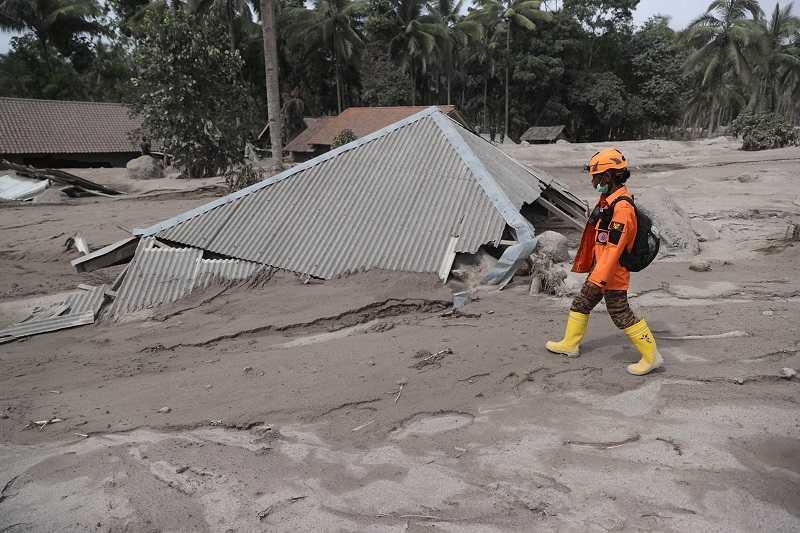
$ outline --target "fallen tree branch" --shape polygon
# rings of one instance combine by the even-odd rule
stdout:
[[[567,445],[585,447],[590,447],[598,449],[610,449],[620,447],[626,444],[639,441],[642,437],[638,434],[621,441],[607,442],[599,442],[577,441],[568,440],[563,443]]]

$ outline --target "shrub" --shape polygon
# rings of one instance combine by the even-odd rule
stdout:
[[[786,122],[782,116],[777,114],[760,114],[742,113],[732,124],[733,130],[736,135],[742,137],[743,142],[742,149],[750,151],[773,149],[800,144],[800,136],[792,125]]]
[[[243,161],[245,144],[254,118],[251,99],[242,80],[243,61],[238,52],[232,52],[227,48],[228,36],[223,23],[209,16],[191,15],[182,10],[174,11],[163,7],[148,11],[138,34],[134,57],[136,72],[132,82],[134,88],[129,107],[143,117],[143,128],[154,142],[174,157],[175,164],[190,178],[218,175]]]
[[[224,177],[225,181],[230,193],[244,188],[263,180],[265,176],[265,169],[255,166],[251,161],[247,161],[239,166],[231,167],[225,172]]]
[[[335,137],[333,141],[332,148],[336,148],[342,146],[351,142],[355,141],[357,138],[352,130],[348,129],[344,129]]]

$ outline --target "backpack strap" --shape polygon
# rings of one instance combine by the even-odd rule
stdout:
[[[634,199],[633,197],[625,196],[620,196],[614,200],[610,206],[611,211],[613,212],[613,209],[616,204],[621,201],[625,201],[629,203],[635,208],[635,204]]]
[[[625,196],[620,196],[614,200],[611,204],[609,204],[607,212],[603,214],[602,219],[604,223],[608,225],[611,221],[613,217],[614,208],[617,203],[621,201],[626,201],[629,203],[636,209],[633,197]]]

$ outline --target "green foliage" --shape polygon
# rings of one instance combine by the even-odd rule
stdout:
[[[40,44],[32,34],[11,39],[11,51],[6,55],[0,55],[0,96],[52,99],[85,100],[119,102],[129,89],[130,66],[128,54],[122,45],[74,40],[72,57],[66,57],[53,48],[45,55]]]
[[[588,74],[573,89],[570,94],[570,99],[572,103],[581,113],[582,120],[586,120],[588,126],[593,125],[597,130],[594,136],[600,138],[604,137],[611,138],[610,131],[620,126],[625,118],[627,102],[624,82],[612,72]]]
[[[688,132],[715,131],[742,113],[778,113],[790,123],[800,122],[800,23],[785,0],[766,18],[758,0],[706,0],[709,9],[685,31],[675,34],[664,17],[655,17],[636,29],[632,16],[640,0],[562,0],[542,9],[539,0],[274,0],[278,31],[278,65],[284,132],[289,139],[304,127],[303,117],[335,114],[347,106],[454,105],[482,132],[516,138],[530,126],[566,125],[570,136],[579,140],[616,140],[674,134],[677,126]],[[262,34],[252,15],[260,10],[259,0],[0,0],[0,24],[8,25],[12,12],[16,26],[28,32],[6,57],[0,57],[0,94],[53,98],[117,100],[128,90],[127,77],[142,81],[133,98],[170,111],[154,121],[177,122],[165,142],[194,146],[193,150],[237,154],[254,121],[261,131],[267,104]],[[166,14],[182,22],[181,31],[153,26],[152,18]],[[174,47],[164,38],[161,55],[152,52],[153,32],[177,36]],[[196,171],[202,174],[223,168],[228,156],[208,156],[217,161]],[[216,32],[189,39],[196,26],[213,25]],[[180,52],[184,64],[164,60]],[[174,93],[176,102],[165,104],[166,93]],[[153,99],[154,87],[169,87]],[[45,10],[46,16],[28,8],[35,5]],[[226,50],[233,61],[221,60]],[[196,57],[200,66],[188,67]]]
[[[373,106],[383,106],[406,105],[410,104],[409,88],[404,74],[396,68],[390,59],[387,51],[376,45],[368,47],[365,52],[363,60],[363,72],[369,72],[369,76],[365,76],[361,81],[362,88],[361,97],[364,105]]]
[[[106,26],[97,20],[103,14],[97,0],[0,0],[0,30],[31,31],[39,42],[46,59],[50,52],[49,47],[53,47],[64,55],[68,55],[74,39],[79,35],[106,35],[110,33]]]
[[[263,180],[266,174],[264,169],[255,165],[250,161],[246,161],[239,165],[230,167],[224,174],[224,179],[229,192],[234,192],[252,185]]]
[[[180,11],[162,9],[146,13],[141,26],[141,36],[137,38],[134,59],[138,69],[132,82],[136,90],[129,102],[132,110],[143,116],[143,127],[154,141],[163,145],[165,151],[173,155],[176,163],[190,177],[215,176],[243,160],[245,143],[254,128],[251,99],[241,77],[243,62],[239,52],[227,49],[227,29],[219,20],[209,16],[193,16]]]
[[[683,101],[687,83],[682,71],[682,67],[685,55],[676,44],[676,36],[665,17],[653,17],[633,36],[630,47],[632,52],[631,64],[633,68],[633,93],[641,104],[641,120],[635,123],[642,134],[646,135],[650,126],[676,123],[683,113]]]
[[[336,148],[342,146],[351,142],[355,141],[357,138],[352,130],[348,129],[344,129],[338,134],[336,136],[333,140],[332,148]]]
[[[788,146],[800,145],[800,133],[780,115],[767,113],[758,114],[744,113],[731,122],[736,135],[741,136],[743,141],[742,150],[754,151],[772,149]]]

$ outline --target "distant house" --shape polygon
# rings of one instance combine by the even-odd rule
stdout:
[[[526,142],[530,144],[551,144],[566,138],[564,134],[565,126],[563,125],[556,126],[551,126],[541,127],[537,126],[529,128],[520,138],[521,142]]]
[[[139,143],[129,136],[142,125],[141,118],[131,117],[128,107],[117,103],[42,100],[0,97],[0,157],[14,162],[43,167],[100,167],[123,166],[130,160],[140,155]]]
[[[349,107],[336,117],[323,117],[315,119],[306,119],[307,129],[302,132],[284,148],[290,153],[295,161],[300,162],[308,160],[330,150],[334,140],[342,131],[350,129],[358,139],[426,109],[426,106],[398,106],[394,107]],[[439,106],[440,111],[464,126],[469,127],[467,122],[454,106]]]
[[[285,146],[285,151],[291,154],[294,161],[299,162],[308,160],[327,151],[330,147],[314,146],[308,143],[311,139],[328,121],[332,120],[332,117],[318,117],[316,118],[303,118],[306,128]]]

